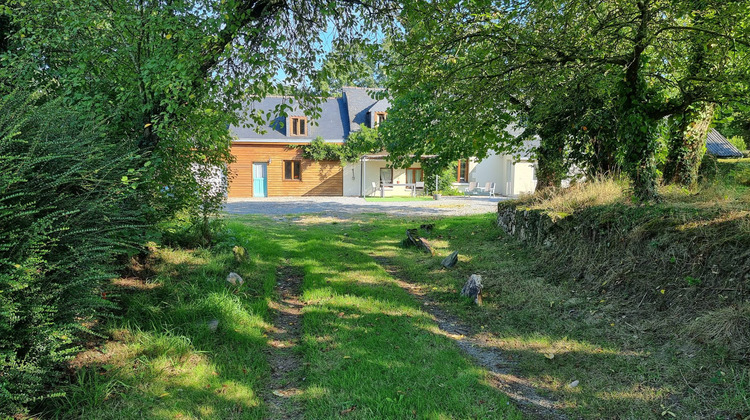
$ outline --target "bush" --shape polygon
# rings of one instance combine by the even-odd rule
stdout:
[[[437,167],[433,167],[426,162],[423,163],[424,173],[424,177],[426,193],[431,194],[435,193],[435,175],[438,174],[438,186],[437,190],[442,194],[447,195],[457,195],[452,193],[455,190],[451,184],[455,181],[455,177],[457,164],[453,163],[444,168]]]
[[[736,183],[746,186],[750,186],[750,168],[744,168],[734,173],[734,179]]]
[[[105,316],[114,305],[106,299],[105,280],[109,278],[114,256],[128,249],[128,242],[137,241],[141,214],[132,195],[138,180],[139,159],[124,152],[128,142],[99,134],[101,125],[67,111],[59,100],[51,100],[39,94],[32,95],[15,92],[0,100],[0,236],[0,417],[26,412],[30,404],[55,396],[54,387],[63,376],[63,364],[76,353],[77,347],[98,318]]]
[[[739,136],[734,136],[727,139],[731,144],[735,146],[738,150],[743,151],[747,150],[747,146],[745,141],[743,137]]]
[[[705,153],[702,158],[698,174],[700,182],[711,182],[715,180],[717,176],[718,172],[718,162],[717,158],[713,154]]]

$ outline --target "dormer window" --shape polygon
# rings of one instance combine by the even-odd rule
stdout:
[[[378,127],[381,123],[385,121],[387,117],[387,113],[385,112],[375,112],[373,118],[373,128]]]
[[[307,117],[290,117],[290,121],[289,134],[291,136],[307,136]]]

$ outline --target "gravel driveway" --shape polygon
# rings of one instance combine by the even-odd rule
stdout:
[[[228,214],[251,214],[280,215],[310,213],[322,213],[328,215],[342,216],[366,213],[382,213],[394,216],[451,216],[477,214],[493,212],[497,212],[497,202],[508,199],[504,197],[491,198],[487,197],[443,197],[439,200],[392,202],[385,201],[379,202],[369,202],[360,197],[302,197],[229,199],[224,208]]]

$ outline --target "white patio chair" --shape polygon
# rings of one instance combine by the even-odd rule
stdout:
[[[476,194],[477,186],[477,182],[471,181],[473,182],[470,182],[468,187],[464,190],[464,195],[475,194]]]
[[[492,182],[490,187],[488,191],[490,196],[491,197],[495,197],[495,195],[496,183]]]
[[[373,181],[372,180],[371,184],[373,191],[371,194],[372,196],[376,196],[377,191],[378,193],[379,186],[377,182]]]
[[[417,190],[421,190],[421,194],[424,194],[425,188],[425,183],[423,182],[416,182],[414,188],[414,195],[416,195],[417,191]]]

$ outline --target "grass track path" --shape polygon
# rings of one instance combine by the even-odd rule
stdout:
[[[289,224],[274,222],[264,218],[234,218],[230,226],[248,242],[262,244],[265,249],[277,249],[280,263],[297,267],[304,272],[300,299],[304,305],[302,309],[302,329],[299,351],[304,361],[300,390],[293,399],[304,405],[304,417],[315,419],[423,418],[428,419],[471,418],[517,419],[523,416],[507,397],[493,386],[491,373],[471,362],[452,341],[441,332],[432,315],[422,310],[420,303],[399,286],[396,280],[374,260],[369,251],[343,233],[353,225],[309,224]],[[277,279],[283,277],[283,270],[277,270]],[[269,386],[273,388],[276,384],[272,375]]]

